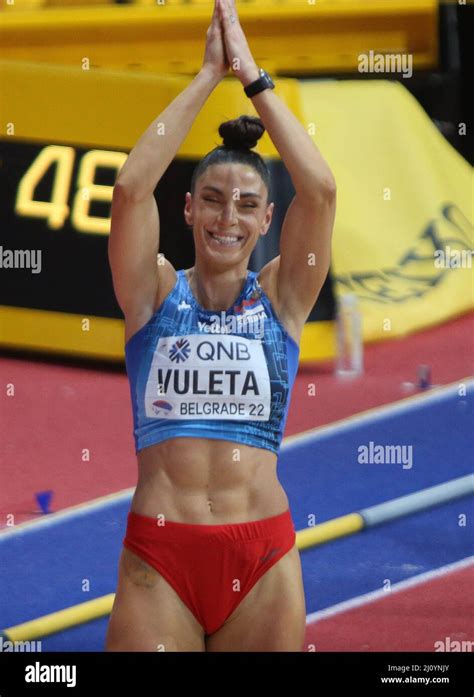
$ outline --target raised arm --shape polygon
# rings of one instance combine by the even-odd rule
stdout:
[[[108,251],[116,298],[125,316],[140,314],[145,320],[152,312],[162,275],[157,264],[157,256],[159,249],[159,215],[154,193],[156,186],[178,151],[206,100],[228,70],[224,52],[222,33],[215,7],[212,21],[207,32],[206,50],[202,68],[190,84],[150,125],[135,144],[119,173],[113,190],[111,232],[109,238]],[[168,262],[163,268],[165,272],[172,268]]]
[[[296,324],[302,324],[307,318],[318,296],[328,272],[330,263],[332,231],[335,217],[336,197],[336,186],[334,177],[326,161],[301,123],[274,91],[267,89],[252,97],[252,101],[271,139],[279,153],[290,175],[296,194],[290,205],[282,227],[280,239],[280,255],[268,264],[279,305],[285,315],[297,318]],[[244,88],[259,77],[258,67],[253,58],[238,18],[234,0],[218,0],[224,29],[224,39],[228,59]],[[231,14],[236,19],[232,23]]]

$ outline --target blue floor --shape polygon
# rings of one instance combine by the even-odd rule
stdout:
[[[432,403],[422,404],[402,413],[388,414],[369,423],[352,425],[337,432],[315,437],[311,442],[281,450],[278,471],[280,480],[288,495],[296,530],[307,527],[311,515],[320,522],[471,473],[474,469],[473,440],[474,389],[470,388],[466,397],[447,395]],[[44,527],[0,538],[0,627],[7,627],[115,591],[118,562],[129,504],[129,500],[106,504],[103,508]],[[474,501],[471,496],[301,553],[308,614],[370,591],[381,589],[386,579],[394,583],[470,556],[474,553],[473,533]],[[42,639],[42,651],[102,651],[108,618],[95,622]],[[405,470],[401,464],[359,464],[357,448],[371,441],[378,445],[413,445],[413,467]],[[467,526],[458,525],[460,514],[466,514]],[[83,591],[85,581],[90,591]]]

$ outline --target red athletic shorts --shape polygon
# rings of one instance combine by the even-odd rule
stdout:
[[[290,509],[278,515],[250,522],[218,525],[191,524],[167,521],[160,525],[160,520],[129,511],[126,534],[123,540],[124,546],[144,560],[162,575],[198,620],[207,636],[219,629],[263,574],[295,545],[296,535]]]

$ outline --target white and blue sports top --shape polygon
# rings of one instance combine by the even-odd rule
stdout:
[[[125,343],[126,370],[129,378],[133,413],[135,446],[137,453],[144,448],[174,437],[191,437],[227,440],[270,450],[278,454],[286,422],[292,389],[298,366],[299,348],[273,311],[270,301],[257,280],[257,272],[248,271],[242,292],[229,310],[220,312],[202,308],[194,298],[184,270],[180,270],[173,288],[147,323]]]

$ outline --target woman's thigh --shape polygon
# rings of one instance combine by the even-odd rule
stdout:
[[[296,545],[267,571],[257,582],[220,629],[206,639],[206,651],[240,651],[244,652],[261,651],[303,651],[303,647],[306,627],[306,613],[301,564],[299,552]]]
[[[123,547],[120,559],[117,590],[107,630],[105,651],[205,651],[204,632],[197,620],[170,585],[153,567],[129,550]]]

